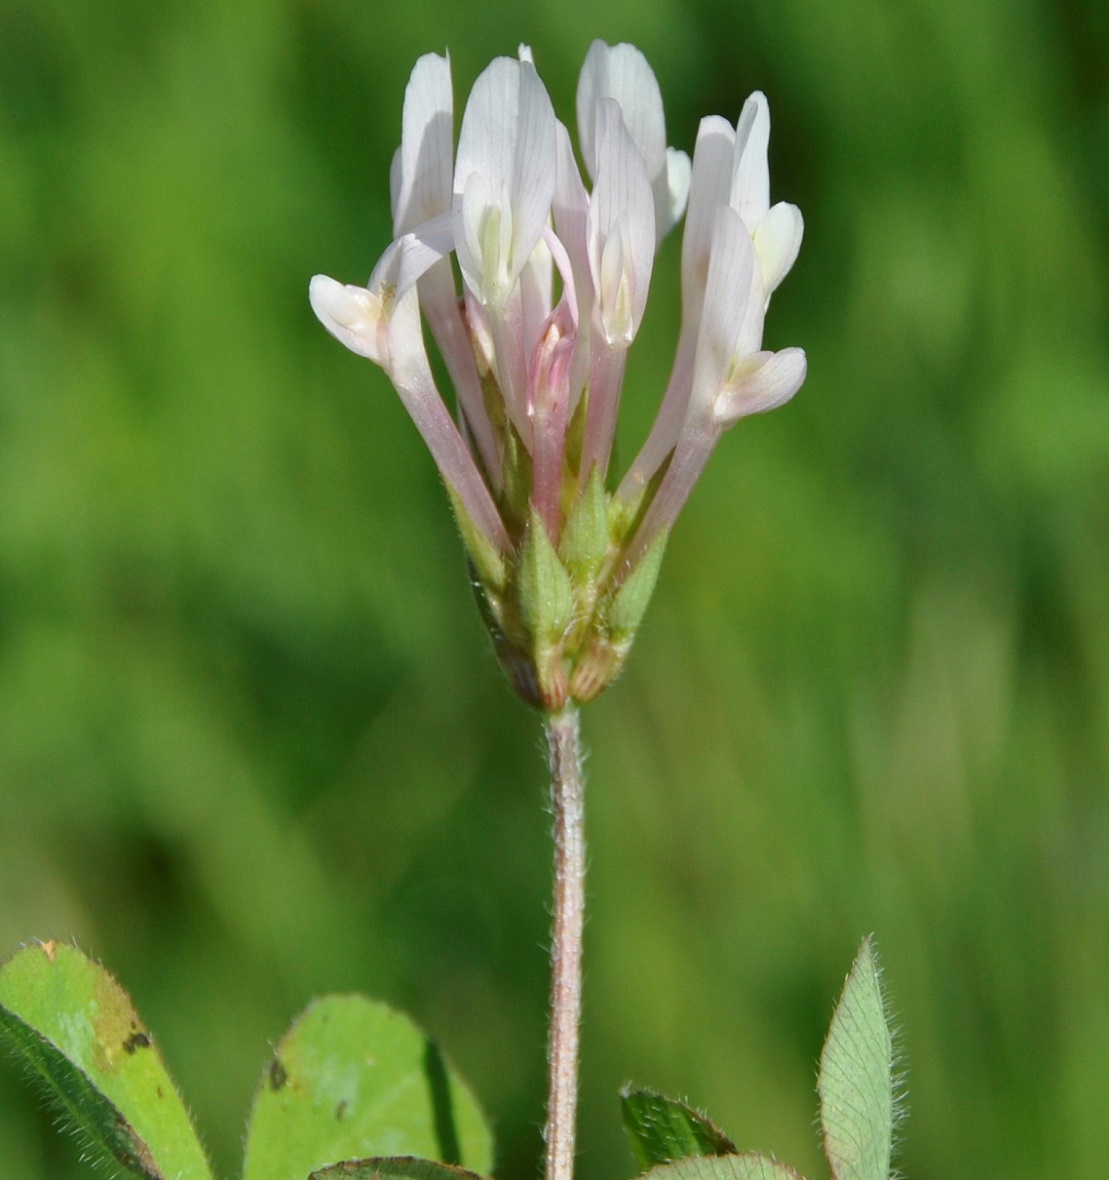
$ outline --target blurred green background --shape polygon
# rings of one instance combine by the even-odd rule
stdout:
[[[808,226],[799,264],[775,299],[767,340],[808,349],[811,377],[794,403],[727,436],[675,532],[654,606],[623,681],[588,711],[591,870],[581,1180],[629,1176],[615,1093],[629,1077],[706,1106],[744,1147],[772,1151],[818,1180],[814,1069],[833,1002],[862,934],[878,933],[911,1092],[901,1163],[913,1179],[1104,1177],[1109,1161],[1109,10],[1098,0],[751,0],[583,0],[385,5],[345,0],[0,0],[0,954],[33,937],[75,938],[118,973],[158,1035],[224,1177],[234,1173],[251,1092],[272,1043],[313,993],[362,989],[407,1008],[441,1041],[480,1093],[500,1135],[502,1180],[535,1176],[543,1108],[549,853],[538,723],[505,688],[479,623],[436,470],[382,375],[325,336],[306,304],[311,273],[362,281],[389,240],[388,175],[407,74],[419,53],[451,48],[458,103],[487,59],[529,41],[558,110],[570,120],[577,69],[592,38],[634,41],[662,82],[671,141],[690,150],[701,114],[735,115],[755,86],[770,95],[773,195],[800,204]],[[0,1062],[0,1157],[6,1180],[87,1175],[7,1059]],[[677,234],[664,248],[627,388],[624,454],[643,436],[666,375],[679,312]]]

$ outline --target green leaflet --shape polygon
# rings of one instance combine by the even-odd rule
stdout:
[[[147,1029],[113,976],[73,947],[49,942],[20,949],[0,970],[0,1024],[22,1059],[44,1083],[53,1099],[99,1159],[110,1160],[140,1180],[212,1180],[211,1171],[186,1110]]]
[[[895,1113],[892,1045],[872,942],[869,938],[864,941],[846,981],[822,1052],[818,1083],[821,1105],[820,1117],[824,1135],[824,1149],[836,1180],[888,1180]]]
[[[423,1156],[488,1172],[492,1162],[492,1139],[475,1099],[435,1047],[412,1023],[386,1006],[354,995],[326,997],[313,1002],[281,1041],[261,1080],[249,1124],[243,1180],[305,1180],[312,1172],[339,1161],[356,1161],[379,1156]]]
[[[646,1174],[652,1180],[802,1180],[798,1172],[786,1165],[758,1153],[747,1153],[740,1155],[705,1157],[691,1157],[656,1168]]]
[[[638,1165],[642,1170],[688,1157],[734,1155],[737,1150],[733,1142],[705,1116],[684,1103],[650,1090],[627,1087],[620,1094],[624,1122]]]
[[[484,1180],[476,1174],[461,1168],[412,1157],[380,1157],[367,1159],[345,1161],[313,1172],[308,1180]]]

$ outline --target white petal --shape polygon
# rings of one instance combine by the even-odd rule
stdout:
[[[599,99],[608,95],[607,70],[611,47],[598,39],[593,41],[587,53],[579,78],[576,96],[576,107],[579,143],[586,171],[592,180],[596,174],[596,151],[597,137],[596,116]]]
[[[686,220],[683,232],[682,255],[683,303],[687,312],[699,314],[707,273],[709,254],[718,208],[727,204],[730,188],[735,146],[735,132],[726,120],[716,115],[701,120],[694,154]]]
[[[550,212],[556,177],[556,138],[554,114],[547,93],[530,62],[498,57],[479,77],[467,103],[460,132],[454,183],[459,262],[470,288],[485,301],[502,302],[534,249]]]
[[[774,409],[789,400],[803,384],[807,373],[807,357],[801,348],[787,348],[776,353],[760,352],[747,357],[736,370],[718,397],[714,409],[715,422],[721,427],[728,427],[742,417]]]
[[[576,330],[579,321],[577,286],[573,265],[565,246],[549,226],[544,231],[543,237],[562,282],[562,297],[560,302],[565,304],[569,318]]]
[[[557,125],[557,152],[556,183],[552,210],[555,228],[569,255],[579,280],[588,267],[586,255],[586,222],[589,205],[589,195],[581,179],[568,131],[560,121]]]
[[[730,203],[740,214],[752,230],[769,210],[769,175],[767,154],[770,129],[769,109],[765,95],[755,91],[745,102],[736,128],[735,162]]]
[[[733,169],[735,132],[728,120],[713,115],[701,120],[692,165],[692,173],[682,246],[682,323],[675,360],[659,410],[647,440],[627,473],[617,495],[624,503],[637,496],[675,445],[686,419],[693,385],[694,364],[697,355],[714,228],[719,210],[727,207]],[[710,388],[701,398],[710,399],[715,389]],[[726,361],[720,360],[721,371]]]
[[[758,264],[747,228],[737,213],[728,206],[719,206],[716,214],[703,308],[695,355],[689,416],[699,419],[712,406],[734,365],[742,334],[749,319],[753,288]]]
[[[467,176],[463,190],[454,196],[454,233],[455,249],[465,285],[481,301],[487,301],[487,290],[495,280],[495,276],[487,276],[486,269],[494,264],[485,258],[486,223],[494,212],[490,205],[488,186],[483,175],[475,170]]]
[[[597,178],[586,222],[592,280],[600,302],[601,321],[608,342],[630,342],[636,333],[645,308],[656,246],[653,195],[644,162],[624,123],[621,109],[613,99],[603,99],[599,105],[597,159]]]
[[[604,98],[612,98],[619,104],[630,135],[642,155],[653,192],[659,240],[674,222],[673,209],[684,204],[681,188],[681,163],[675,163],[677,190],[672,189],[662,98],[656,77],[641,51],[626,43],[610,46],[599,40],[593,42],[587,54],[579,80],[577,95],[577,113],[580,141],[587,170],[595,181],[598,177],[599,109]]]
[[[450,214],[444,214],[414,228],[394,241],[376,264],[368,284],[369,290],[386,301],[402,298],[434,264],[447,256],[453,247],[453,226]]]
[[[342,284],[324,275],[315,275],[310,282],[309,297],[312,310],[326,329],[350,350],[384,367],[388,365],[388,351],[386,339],[387,322],[380,300],[371,294],[367,288]]]
[[[390,169],[390,206],[394,216],[394,226],[396,223],[396,215],[403,185],[403,169],[402,150],[399,146],[392,157]]]
[[[687,153],[678,149],[667,148],[667,198],[664,218],[659,220],[659,239],[680,220],[686,208],[691,184],[691,162]],[[656,217],[659,212],[656,207]]]
[[[547,92],[532,64],[525,62],[520,65],[520,129],[516,147],[512,192],[514,237],[513,250],[521,265],[529,257],[549,219],[555,187],[557,164],[556,118]]]
[[[537,341],[552,308],[553,284],[553,259],[546,241],[541,237],[521,271],[519,277],[522,311],[522,326],[526,348],[530,348],[533,342]]]
[[[394,232],[397,236],[450,209],[452,190],[452,158],[453,108],[449,59],[442,56],[428,53],[418,60],[407,85],[404,104],[399,172],[393,200]]]
[[[800,248],[803,234],[803,219],[800,211],[795,205],[781,202],[773,206],[755,229],[753,239],[762,266],[766,298],[770,296],[793,266]]]
[[[735,348],[736,360],[761,350],[767,300],[765,294],[761,265],[752,243],[751,258],[751,284],[744,315]]]

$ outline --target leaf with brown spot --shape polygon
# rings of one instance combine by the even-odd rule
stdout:
[[[188,1115],[146,1027],[139,1018],[125,992],[109,973],[71,946],[51,942],[23,948],[0,969],[0,1026],[19,1056],[44,1085],[50,1097],[98,1158],[109,1160],[139,1180],[212,1180],[210,1169]]]
[[[313,1002],[278,1045],[258,1087],[247,1135],[243,1180],[305,1180],[311,1172],[340,1161],[378,1157],[437,1156],[446,1164],[461,1164],[485,1171],[492,1166],[492,1140],[474,1097],[434,1045],[408,1019],[381,1004],[355,995],[326,997]],[[427,1180],[445,1180],[439,1172]]]

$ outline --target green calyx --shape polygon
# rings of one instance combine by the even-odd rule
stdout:
[[[498,658],[518,694],[530,705],[544,711],[557,711],[569,703],[585,703],[600,694],[619,675],[643,618],[657,579],[667,537],[661,533],[628,569],[626,558],[639,513],[634,521],[617,509],[596,468],[565,510],[565,521],[557,545],[540,515],[531,504],[513,551],[502,555],[472,523],[456,496],[452,501],[469,560],[475,593]]]
[[[569,572],[554,547],[543,522],[533,508],[526,530],[516,570],[516,589],[521,623],[536,645],[543,648],[555,646],[561,641],[571,622],[575,606],[574,585]]]

